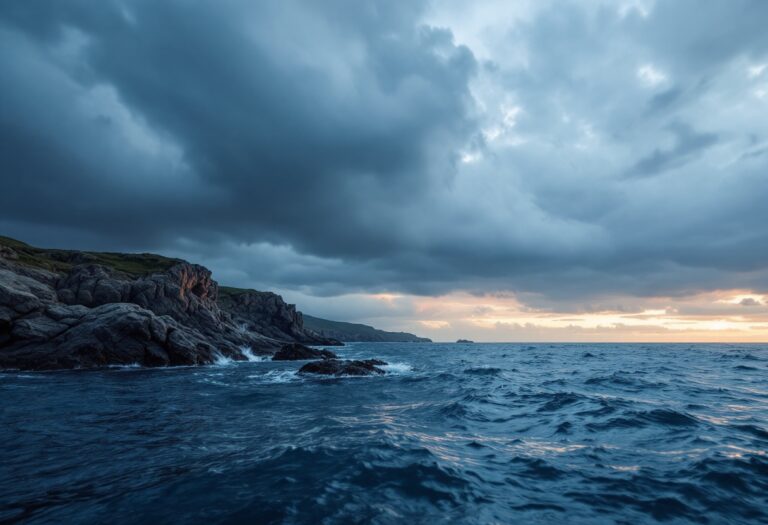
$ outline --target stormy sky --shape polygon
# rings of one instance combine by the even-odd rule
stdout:
[[[181,0],[6,0],[0,4],[0,174],[0,232],[40,246],[123,251],[154,251],[206,264],[223,284],[276,290],[311,314],[417,332],[443,341],[467,336],[482,340],[768,340],[768,7],[768,2],[740,0],[445,1],[303,0],[190,2]]]

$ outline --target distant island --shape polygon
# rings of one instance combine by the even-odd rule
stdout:
[[[219,286],[208,268],[182,260],[151,254],[109,253],[37,248],[17,240],[0,236],[0,369],[39,369],[88,368],[117,365],[162,366],[211,364],[223,359],[251,360],[260,355],[271,356],[289,342],[316,345],[342,345],[344,341],[430,341],[412,334],[387,332],[365,325],[332,321],[306,316],[273,292]]]
[[[473,344],[474,342],[474,341],[466,339],[459,339],[455,342],[458,344],[464,343],[465,344]]]

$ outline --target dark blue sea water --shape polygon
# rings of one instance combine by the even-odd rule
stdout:
[[[339,350],[344,357],[379,357],[395,364],[386,377],[325,379],[296,377],[297,363],[252,362],[201,368],[0,374],[2,464],[0,468],[0,523],[309,523],[768,523],[768,345],[355,344]]]

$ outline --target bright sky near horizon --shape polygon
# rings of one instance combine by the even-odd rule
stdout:
[[[40,246],[125,251],[155,251],[208,265],[223,284],[274,290],[312,315],[413,332],[436,340],[521,341],[768,341],[768,2],[757,0],[492,0],[468,1],[300,0],[199,2],[134,0],[10,1],[0,3],[0,161],[0,232]]]

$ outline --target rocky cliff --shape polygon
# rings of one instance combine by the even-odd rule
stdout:
[[[209,270],[201,266],[149,254],[125,255],[38,249],[0,236],[0,368],[47,369],[137,364],[146,366],[191,365],[211,363],[223,357],[242,361],[255,353],[271,353],[283,343],[296,341],[314,344],[340,344],[304,328],[301,314],[275,294],[251,291],[220,296],[218,284],[212,278]]]
[[[307,344],[342,344],[334,338],[325,337],[305,327],[302,313],[296,310],[295,305],[285,303],[281,297],[275,293],[231,288],[222,288],[219,298],[219,303],[243,329],[257,332],[268,337],[284,341],[295,341]]]

